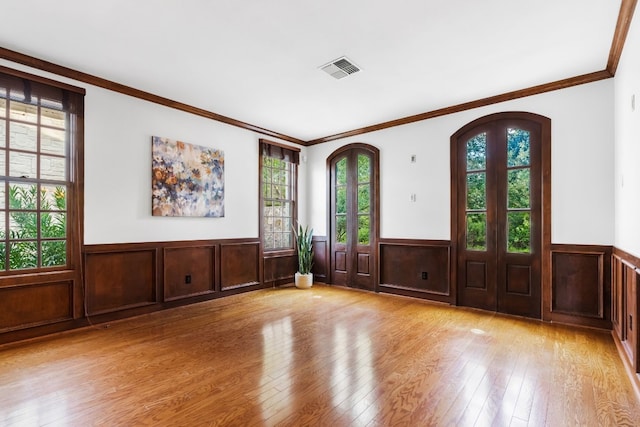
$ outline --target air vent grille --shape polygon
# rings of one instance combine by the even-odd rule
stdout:
[[[351,61],[345,57],[341,57],[319,68],[324,71],[336,79],[340,79],[352,74],[360,71],[360,68]]]

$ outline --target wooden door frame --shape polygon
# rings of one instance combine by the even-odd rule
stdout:
[[[551,273],[551,119],[547,117],[533,113],[516,111],[490,114],[479,118],[467,124],[454,133],[450,139],[451,201],[450,221],[451,229],[451,251],[450,274],[452,291],[456,306],[458,302],[457,263],[458,250],[457,246],[459,229],[457,218],[458,204],[457,200],[458,192],[463,190],[458,188],[458,173],[457,158],[459,154],[457,141],[460,136],[476,127],[495,121],[515,119],[531,121],[540,124],[541,162],[541,245],[541,310],[542,320],[551,321],[551,299],[552,291],[551,286],[552,282]]]
[[[329,257],[328,263],[327,284],[333,284],[333,271],[334,266],[333,249],[331,204],[331,195],[332,191],[331,184],[331,164],[333,159],[345,152],[354,149],[362,149],[371,152],[374,163],[373,174],[373,182],[375,189],[372,199],[373,207],[371,244],[373,248],[374,261],[371,267],[375,292],[379,292],[379,250],[380,228],[380,182],[379,171],[380,167],[379,156],[379,150],[377,147],[363,143],[352,143],[341,147],[332,152],[327,158],[326,163],[326,178],[327,222],[326,227],[327,233],[327,245]]]

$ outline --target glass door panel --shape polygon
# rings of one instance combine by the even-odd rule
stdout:
[[[466,144],[466,187],[465,191],[466,195],[466,246],[467,250],[484,251],[487,249],[487,216],[486,167],[487,163],[486,154],[486,133],[481,133],[468,140]]]
[[[357,196],[358,236],[358,244],[363,245],[369,245],[370,241],[371,227],[371,220],[370,222],[371,210],[371,158],[365,155],[359,154],[357,158],[358,169],[357,184],[358,191]]]
[[[507,160],[506,164],[507,176],[507,207],[506,220],[507,252],[514,253],[531,253],[531,223],[530,219],[531,203],[530,156],[530,132],[521,129],[508,127],[506,131],[507,141]]]
[[[336,242],[346,244],[347,242],[347,177],[347,158],[344,158],[336,162],[335,171],[336,180],[335,189],[335,193],[336,197],[335,206]]]

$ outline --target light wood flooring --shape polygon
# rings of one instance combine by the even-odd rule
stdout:
[[[29,342],[0,347],[0,426],[188,426],[211,425],[236,426],[583,426],[640,426],[640,408],[610,334],[440,305],[412,299],[316,285],[308,291],[291,288],[258,291],[187,306]]]

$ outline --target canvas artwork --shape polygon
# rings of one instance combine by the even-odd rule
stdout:
[[[224,155],[223,151],[159,137],[153,135],[152,140],[152,216],[159,216],[224,217]]]

